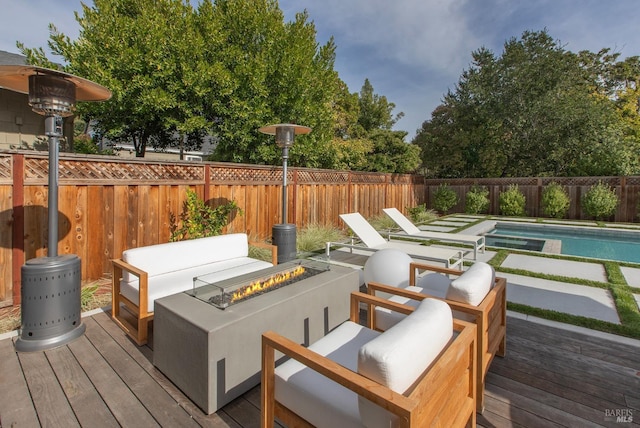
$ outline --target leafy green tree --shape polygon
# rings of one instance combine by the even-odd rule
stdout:
[[[369,138],[373,144],[373,148],[371,152],[367,154],[368,161],[364,170],[369,171],[399,173],[412,173],[417,169],[420,163],[420,148],[414,145],[406,143],[404,140],[407,134],[405,131],[400,131],[384,130],[380,129],[369,133]]]
[[[336,160],[330,144],[333,130],[333,114],[331,106],[338,89],[338,79],[333,67],[335,56],[335,47],[333,39],[318,48],[316,32],[306,13],[297,14],[294,22],[286,23],[276,0],[219,0],[214,3],[205,0],[198,8],[198,22],[203,34],[217,34],[205,45],[205,56],[220,69],[220,75],[211,77],[217,103],[206,109],[213,118],[213,129],[218,141],[214,156],[215,160],[264,164],[280,164],[281,152],[274,143],[274,137],[259,133],[257,128],[274,123],[295,123],[310,126],[314,130],[306,136],[297,137],[294,145],[290,150],[290,165],[313,167],[332,167]]]
[[[392,112],[396,105],[388,101],[386,97],[376,94],[373,87],[368,79],[366,78],[359,95],[359,102],[360,114],[358,119],[358,123],[367,133],[377,129],[390,130],[397,121],[404,116],[403,112],[398,113],[397,115],[393,116]]]
[[[209,90],[204,79],[208,73],[200,53],[204,40],[192,24],[193,10],[189,4],[178,0],[125,0],[119,1],[95,0],[93,7],[82,4],[82,13],[75,14],[80,27],[80,36],[74,42],[51,26],[49,46],[55,54],[61,55],[68,64],[64,70],[97,82],[112,90],[113,96],[110,101],[103,103],[83,103],[78,106],[79,113],[87,120],[93,120],[98,131],[113,140],[133,143],[137,156],[144,156],[148,143],[160,148],[183,143],[178,136],[186,134],[205,134],[209,127],[209,120],[202,115],[200,99],[207,97]],[[29,59],[38,58],[36,50],[22,48]],[[202,140],[191,140],[195,148],[201,146]]]
[[[637,151],[625,141],[625,134],[630,134],[607,91],[616,86],[614,66],[604,62],[604,55],[575,54],[566,50],[545,31],[535,32],[526,31],[519,40],[514,38],[505,43],[503,53],[498,57],[484,47],[474,52],[472,66],[463,72],[455,89],[446,93],[442,105],[434,110],[431,120],[424,122],[413,142],[422,147],[423,164],[431,175],[441,177],[466,177],[551,176],[627,174],[635,170]]]
[[[82,13],[76,16],[81,28],[79,39],[72,41],[52,27],[49,46],[70,64],[64,69],[102,84],[113,90],[113,99],[106,103],[87,103],[81,106],[86,120],[93,120],[100,132],[112,140],[133,142],[138,156],[143,156],[148,143],[160,148],[172,146],[187,149],[199,148],[206,136],[212,135],[217,142],[215,159],[228,161],[276,164],[280,162],[280,153],[272,138],[258,132],[259,127],[272,123],[291,122],[313,127],[312,135],[298,138],[290,153],[290,164],[317,167],[331,167],[336,162],[330,143],[333,127],[331,105],[338,87],[337,73],[333,69],[335,50],[333,39],[319,47],[315,39],[315,28],[305,13],[298,14],[293,22],[286,23],[276,0],[203,0],[195,10],[188,2],[180,0],[96,0],[93,7],[83,5]],[[23,48],[23,52],[33,61],[46,61],[42,49]]]

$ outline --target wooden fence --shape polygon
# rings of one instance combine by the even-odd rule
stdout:
[[[244,212],[232,219],[225,232],[245,232],[257,238],[270,238],[272,224],[281,223],[282,187],[282,167],[219,163],[161,162],[61,154],[59,165],[59,235],[58,254],[74,253],[82,259],[82,279],[99,279],[110,271],[112,258],[119,257],[125,249],[169,241],[170,214],[180,214],[188,189],[195,190],[199,196],[214,206],[234,199]],[[44,153],[12,151],[0,154],[0,307],[18,304],[20,300],[20,269],[26,260],[47,255],[47,226],[48,156]],[[379,215],[386,206],[407,207],[424,203],[424,179],[419,176],[291,168],[288,172],[288,220],[300,228],[313,223],[342,226],[338,214],[358,211],[366,216]]]
[[[489,214],[500,215],[499,198],[501,192],[506,190],[512,185],[517,185],[519,190],[525,195],[526,201],[525,209],[528,216],[537,217],[543,217],[541,202],[542,194],[545,187],[554,182],[563,186],[568,193],[571,203],[567,215],[567,219],[590,219],[581,208],[581,198],[591,187],[599,182],[606,184],[616,192],[620,202],[614,216],[609,220],[619,222],[633,222],[638,220],[638,204],[640,200],[640,176],[631,176],[627,177],[572,177],[518,178],[457,179],[429,179],[425,180],[427,206],[433,206],[435,193],[440,185],[446,185],[455,191],[458,197],[458,203],[450,212],[464,212],[467,192],[474,186],[482,186],[488,190],[490,203]]]
[[[194,190],[214,207],[234,199],[244,212],[232,218],[225,232],[245,232],[256,238],[270,238],[272,224],[281,223],[282,167],[220,163],[160,162],[109,157],[61,154],[59,165],[59,254],[73,253],[81,257],[83,280],[98,279],[110,272],[110,260],[121,255],[125,249],[165,242],[169,239],[170,214],[180,214],[188,189]],[[475,185],[485,186],[490,192],[490,214],[499,214],[499,193],[516,183],[526,196],[528,215],[541,216],[540,200],[543,188],[553,180],[561,184],[568,190],[572,202],[568,218],[586,219],[580,207],[580,196],[600,180],[615,188],[621,202],[613,221],[635,221],[640,191],[640,177],[519,178],[485,179],[425,180],[422,176],[291,168],[288,172],[288,221],[301,228],[314,223],[343,227],[338,214],[358,211],[366,217],[380,215],[385,206],[403,209],[425,203],[432,208],[434,192],[440,184],[447,184],[458,193],[459,202],[452,212],[464,212],[466,193]],[[20,300],[20,269],[27,259],[46,256],[47,230],[48,155],[36,152],[11,151],[0,153],[0,307],[18,304]]]

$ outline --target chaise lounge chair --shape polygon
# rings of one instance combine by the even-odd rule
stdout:
[[[397,241],[388,241],[373,228],[362,215],[357,213],[341,214],[340,217],[357,236],[363,245],[354,245],[353,239],[351,244],[335,242],[327,242],[326,247],[326,257],[330,258],[330,250],[332,246],[339,246],[368,251],[377,251],[383,249],[396,249],[404,252],[413,258],[418,259],[441,262],[448,268],[457,268],[462,271],[463,257],[463,251],[458,249],[439,248],[421,245],[416,243]]]
[[[477,260],[477,253],[480,248],[484,254],[485,246],[485,240],[484,236],[469,235],[454,233],[449,233],[429,231],[425,231],[421,230],[417,227],[396,208],[386,208],[382,211],[393,220],[405,233],[391,233],[390,236],[402,236],[414,238],[431,239],[453,242],[459,242],[467,244],[472,244],[474,247],[474,260]]]

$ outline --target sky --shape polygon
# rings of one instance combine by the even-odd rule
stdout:
[[[375,92],[396,105],[392,114],[405,113],[393,128],[409,133],[405,141],[410,141],[425,120],[429,120],[432,112],[441,102],[448,90],[454,90],[462,72],[471,65],[471,53],[482,47],[492,50],[497,56],[501,55],[505,41],[520,37],[524,31],[540,31],[545,29],[568,50],[575,52],[586,50],[596,52],[603,48],[610,48],[624,57],[640,55],[640,27],[637,20],[640,13],[640,0],[345,0],[280,0],[279,4],[287,20],[293,20],[296,13],[305,10],[316,27],[318,44],[323,45],[333,36],[337,47],[335,69],[352,92],[359,92],[365,80],[369,79]],[[21,41],[28,47],[47,47],[50,22],[72,39],[77,39],[79,30],[73,11],[81,11],[80,0],[0,0],[0,50],[17,53],[16,41]],[[85,0],[91,6],[92,0]]]

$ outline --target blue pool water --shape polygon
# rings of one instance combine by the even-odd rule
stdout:
[[[486,235],[487,245],[503,246],[500,241],[505,240],[504,236],[534,238],[529,243],[535,243],[537,239],[548,240],[562,240],[561,249],[562,254],[630,262],[640,263],[640,232],[582,227],[570,227],[550,225],[497,223],[495,229]],[[491,238],[490,234],[502,235],[502,237]],[[510,238],[516,243],[517,238]]]

